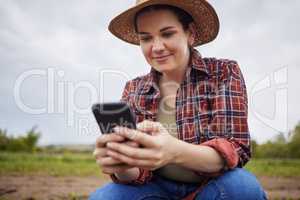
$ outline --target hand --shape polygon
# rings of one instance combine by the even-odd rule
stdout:
[[[101,167],[103,173],[108,174],[118,173],[123,172],[131,168],[133,167],[131,166],[130,166],[119,160],[111,157],[107,155],[107,150],[106,144],[109,142],[119,143],[122,142],[124,146],[125,145],[127,146],[138,147],[138,144],[130,141],[126,141],[125,137],[113,133],[109,134],[104,134],[97,138],[96,143],[96,147],[93,153],[93,154],[96,159],[97,164]]]
[[[116,127],[114,130],[116,134],[123,137],[140,144],[143,148],[132,147],[124,144],[112,141],[107,143],[107,147],[110,149],[106,153],[113,158],[120,161],[124,162],[130,166],[134,166],[143,168],[153,170],[157,169],[167,164],[172,163],[177,155],[178,150],[177,145],[180,141],[169,134],[167,130],[161,124],[157,122],[148,121],[144,121],[137,125],[137,130],[130,129],[123,127]]]

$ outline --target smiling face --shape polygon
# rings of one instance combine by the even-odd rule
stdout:
[[[169,73],[180,72],[184,71],[188,64],[190,55],[189,47],[189,43],[193,42],[193,37],[190,30],[184,30],[182,25],[179,21],[176,15],[171,11],[163,9],[165,10],[155,10],[146,12],[139,15],[136,22],[138,35],[140,42],[140,46],[145,57],[147,61],[153,68],[162,73]]]

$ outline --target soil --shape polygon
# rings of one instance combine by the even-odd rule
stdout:
[[[63,200],[61,199],[70,200],[87,199],[89,194],[97,188],[109,181],[108,176],[101,179],[98,177],[64,177],[42,176],[0,176],[0,199],[19,200]],[[260,180],[268,195],[269,199],[300,199],[300,177],[294,178],[259,177]]]

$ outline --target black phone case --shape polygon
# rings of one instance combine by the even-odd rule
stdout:
[[[117,102],[115,103],[106,103],[94,104],[92,107],[92,111],[94,115],[99,126],[101,132],[104,134],[113,132],[113,128],[118,125],[119,126],[124,126],[132,129],[136,129],[135,116],[128,105],[124,102]]]

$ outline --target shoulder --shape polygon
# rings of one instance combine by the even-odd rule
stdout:
[[[151,78],[151,73],[149,73],[144,75],[138,76],[126,82],[125,89],[129,91],[135,91],[141,88],[143,88],[143,86],[149,82]]]
[[[234,60],[221,58],[207,57],[203,58],[203,60],[205,64],[208,72],[211,77],[216,78],[219,80],[225,80],[230,78],[233,76],[237,78],[242,78],[242,73],[239,66],[238,62]]]

